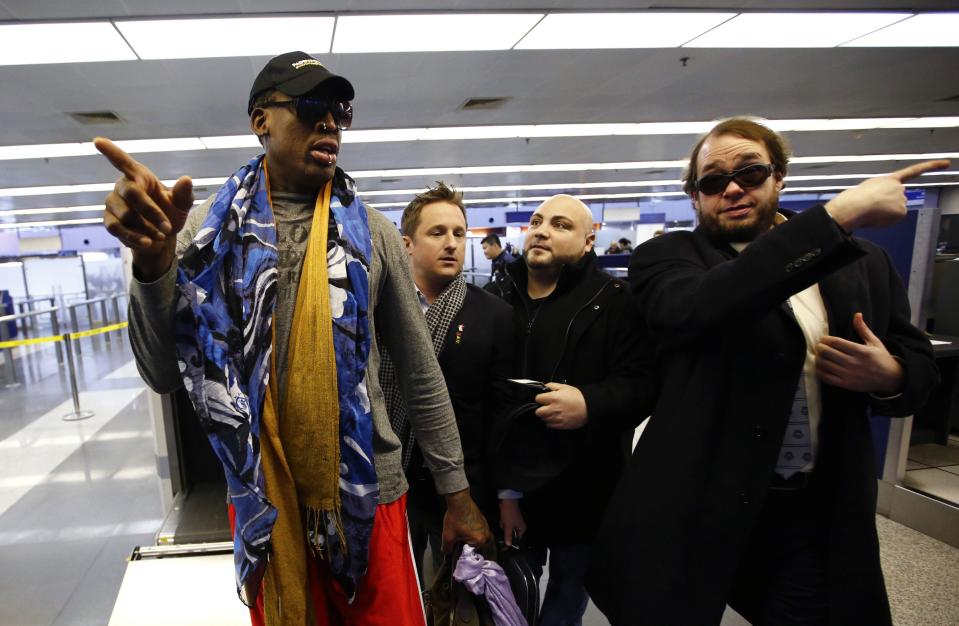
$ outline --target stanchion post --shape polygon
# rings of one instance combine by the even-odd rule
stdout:
[[[79,329],[76,311],[76,307],[72,304],[67,306],[69,311],[69,315],[71,324],[72,332],[77,333],[79,332]],[[74,345],[76,354],[82,354],[82,349],[79,341]]]
[[[54,307],[50,309],[51,323],[51,327],[53,335],[60,335],[60,326],[58,316],[58,309]],[[63,350],[59,342],[55,342],[56,355],[58,364],[62,365],[64,361]]]
[[[10,381],[4,385],[7,388],[11,388],[16,387],[20,384],[17,380],[15,362],[14,364],[13,348],[4,348],[4,359],[7,363],[10,375]],[[5,321],[0,322],[0,341],[6,341],[10,339],[8,331],[7,322]]]
[[[118,324],[122,321],[121,319],[120,308],[118,302],[119,294],[115,293],[110,295],[114,317],[114,323]],[[117,331],[119,340],[122,343],[124,332],[122,328]]]
[[[74,410],[72,413],[68,413],[63,416],[61,420],[68,421],[77,421],[87,419],[94,415],[93,411],[84,411],[80,409],[79,396],[76,378],[75,367],[75,363],[73,353],[73,341],[69,333],[63,336],[67,358],[68,372]]]
[[[95,328],[94,309],[93,303],[88,300],[86,306],[89,325],[89,329],[92,330]],[[90,346],[95,349],[99,348],[100,340],[99,335],[92,335],[90,338]],[[78,345],[81,340],[77,340]]]
[[[103,296],[100,302],[101,313],[102,323],[104,327],[110,324],[107,311],[106,296]],[[112,343],[111,342],[110,332],[106,332],[104,335],[104,340],[106,344]]]

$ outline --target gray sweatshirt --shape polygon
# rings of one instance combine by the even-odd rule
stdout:
[[[420,309],[402,240],[395,226],[375,209],[367,209],[373,247],[370,274],[370,331],[373,338],[366,376],[374,429],[374,460],[380,488],[379,503],[396,501],[408,488],[401,464],[401,443],[391,428],[378,374],[380,359],[378,341],[383,341],[395,360],[398,381],[409,409],[410,422],[440,494],[452,493],[467,487],[459,435],[443,376],[435,357],[423,314]],[[176,361],[173,325],[177,263],[161,277],[147,284],[134,277],[130,290],[129,329],[132,347],[141,376],[157,393],[168,393],[183,385]],[[277,226],[279,260],[277,300],[275,313],[277,377],[281,396],[285,394],[287,376],[299,374],[287,371],[287,346],[300,271],[307,244],[315,198],[275,192],[272,197]],[[210,210],[212,198],[193,209],[177,239],[177,256],[182,255]]]

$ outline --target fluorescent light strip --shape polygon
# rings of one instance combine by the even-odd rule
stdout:
[[[653,197],[678,197],[687,195],[682,191],[656,191],[652,192],[618,193],[614,194],[572,194],[578,198],[584,200],[602,200]],[[464,204],[525,204],[544,201],[552,196],[472,198],[464,199]],[[103,209],[100,205],[0,211],[0,220],[5,215],[37,214],[69,212],[83,212]],[[0,228],[32,227],[56,225],[65,225],[99,223],[103,218],[92,218],[88,219],[66,220],[54,222],[41,221],[29,222],[0,223]],[[781,193],[793,193],[850,189],[856,185],[828,185],[824,186],[788,187]],[[959,181],[949,182],[909,183],[904,187],[938,187],[959,185]],[[407,206],[407,201],[366,204],[372,208],[399,208]],[[873,175],[839,176],[839,178],[867,178]],[[204,200],[196,200],[193,205],[201,204]],[[573,188],[572,184],[558,188]],[[949,174],[955,174],[959,172],[949,172]]]
[[[664,187],[683,186],[683,180],[646,180],[644,181],[612,181],[584,183],[580,182],[515,185],[481,186],[477,187],[463,186],[456,186],[456,190],[463,193],[478,193],[520,191],[609,188],[648,187]],[[786,177],[786,182],[821,180],[863,180],[884,175],[884,173],[866,174],[809,175],[791,176]],[[362,197],[414,196],[425,191],[426,187],[411,189],[364,191],[357,192]],[[946,175],[955,176],[959,175],[959,171],[952,170],[948,171],[928,172],[922,176],[929,176]]]
[[[919,161],[941,159],[954,159],[959,158],[959,152],[946,152],[942,153],[930,153],[859,155],[811,156],[813,157],[793,157],[790,161],[791,164],[800,163],[834,163],[868,161],[904,161],[915,160]]]
[[[956,47],[959,43],[957,36],[959,29],[959,12],[928,12],[917,15],[843,44],[843,47]]]
[[[555,172],[570,171],[574,172],[625,169],[680,169],[686,166],[687,160],[673,160],[671,161],[655,161],[604,163],[537,164],[523,165],[471,166],[417,168],[351,171],[350,176],[355,179],[371,178],[413,177],[420,176],[489,174],[512,173]]]
[[[662,191],[660,192],[647,192],[608,194],[571,194],[572,196],[581,200],[608,200],[655,197],[680,197],[688,195],[681,191]],[[526,204],[545,201],[553,196],[533,196],[529,197],[509,197],[478,199],[464,199],[464,204],[468,205],[473,204]],[[789,193],[829,190],[842,190],[851,188],[856,185],[848,186],[834,186],[785,188],[782,193],[791,192]],[[408,202],[389,202],[385,203],[369,203],[368,207],[380,209],[385,208],[398,208],[407,206]],[[942,183],[918,183],[904,185],[908,187],[933,187],[959,185],[959,182],[944,182]]]
[[[663,48],[678,47],[736,16],[735,12],[719,13],[693,12],[661,12],[646,11],[623,13],[550,13],[516,45],[514,49],[608,49]]]
[[[21,197],[80,193],[109,191],[113,189],[115,184],[113,181],[108,183],[99,183],[27,187],[23,187],[0,189],[0,197]]]
[[[792,13],[783,12],[765,13],[743,13],[686,43],[683,47],[700,48],[818,48],[834,47],[910,17],[913,13],[845,12],[832,11]]]
[[[671,186],[682,185],[680,180],[651,180],[649,181],[620,181],[581,183],[556,183],[517,185],[486,186],[476,187],[457,186],[455,190],[465,193],[473,193],[515,191],[606,188]],[[415,195],[424,192],[425,187],[416,189],[390,190],[381,190],[365,192],[361,191],[358,194],[362,197],[394,196],[399,195]]]
[[[110,22],[106,21],[88,22],[13,24],[0,25],[0,65],[58,64],[84,62],[125,61],[136,60],[136,55]]]
[[[626,162],[524,165],[482,166],[444,167],[354,171],[349,174],[354,178],[380,178],[452,175],[494,174],[540,172],[627,170],[646,169],[681,169],[687,166],[688,161],[684,159],[671,161],[648,161]],[[937,159],[952,159],[959,158],[959,152],[946,153],[858,155],[794,157],[789,163],[822,163],[868,161],[917,161]]]
[[[103,183],[26,187],[0,189],[0,197],[22,197],[95,192],[110,191],[114,189],[115,182]],[[220,186],[226,178],[216,177],[210,178],[196,178],[192,180],[194,189],[212,186]],[[174,179],[160,181],[167,186],[172,186],[177,181]]]
[[[482,166],[357,171],[351,172],[352,178],[425,177],[430,176],[544,172],[658,169],[683,169],[687,164],[687,160],[634,162]],[[857,155],[794,157],[789,163],[829,163],[833,162],[926,160],[959,158],[959,152],[952,153]],[[462,187],[462,191],[496,191],[631,186],[648,186],[680,184],[676,181],[627,181],[625,182],[544,184],[532,185],[476,187]],[[0,197],[22,197],[113,190],[114,182],[77,185],[69,185],[26,187],[0,189]],[[862,179],[883,174],[839,174],[826,175],[788,176],[788,180]],[[362,197],[384,196],[421,193],[423,188],[402,190],[386,190],[359,192]],[[225,179],[217,177],[193,179],[194,189],[221,185]],[[924,174],[928,176],[957,175],[958,171],[941,171]],[[160,181],[170,187],[175,183],[175,179]]]
[[[277,55],[290,50],[303,50],[314,53],[327,53],[330,49],[335,19],[331,16],[301,16],[291,17],[269,17],[265,16],[230,18],[114,20],[116,27],[142,59],[171,59]]]
[[[708,131],[715,125],[715,121],[684,122],[512,125],[357,130],[344,132],[343,143],[372,143],[389,142],[566,137],[697,135]],[[919,128],[940,128],[959,127],[959,116],[915,118],[870,118],[762,120],[773,129],[782,132],[793,132]],[[121,140],[114,142],[129,153],[141,153],[219,149],[261,148],[254,135],[218,136]],[[97,151],[91,142],[77,143],[0,146],[0,160],[11,160],[96,155]]]
[[[647,192],[612,194],[572,194],[572,196],[581,200],[615,199],[630,198],[655,197],[685,196],[685,192],[677,191],[666,191],[662,192]],[[463,199],[464,204],[527,204],[537,202],[543,202],[553,196],[531,196],[529,197],[509,197],[474,199]],[[407,206],[408,202],[388,202],[386,203],[371,203],[367,206],[374,208],[397,208]]]
[[[902,128],[904,123],[915,122],[918,118],[899,117],[893,118],[812,119],[804,120],[768,120],[769,127],[778,132],[809,132],[855,130],[871,130],[891,128]],[[948,124],[948,122],[939,122]]]
[[[256,148],[262,147],[257,137],[252,134],[245,134],[243,135],[215,136],[201,137],[199,139],[206,149],[212,150],[223,149]]]
[[[92,142],[82,143],[44,144],[9,146],[0,146],[0,160],[10,160],[98,155],[99,153]],[[207,149],[199,137],[187,137],[185,138],[168,138],[133,140],[121,140],[115,141],[116,145],[128,152],[136,153],[197,150]]]
[[[66,213],[78,213],[94,211],[104,211],[104,204],[98,204],[96,205],[83,205],[62,207],[24,209],[0,210],[0,219],[6,216],[17,215],[36,215]]]
[[[457,13],[396,15],[350,15],[338,17],[332,53],[364,53],[509,50],[543,18],[544,13]]]
[[[63,220],[23,222],[5,223],[0,223],[0,230],[18,229],[25,228],[35,228],[61,226],[93,224],[102,223],[102,218],[91,218],[87,219]]]
[[[785,187],[782,193],[791,192],[828,191],[829,190],[844,190],[853,188],[857,185],[850,185],[838,186],[816,186],[789,188]],[[959,185],[959,182],[938,182],[934,183],[906,183],[903,187],[911,188],[920,187],[924,188],[929,187],[938,187]]]

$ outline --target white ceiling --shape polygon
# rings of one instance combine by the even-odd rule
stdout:
[[[898,49],[839,48],[825,49],[667,49],[318,55],[323,62],[355,84],[356,129],[550,123],[700,121],[743,113],[775,118],[959,116],[959,48]],[[0,145],[81,142],[101,134],[117,139],[133,139],[246,134],[246,102],[250,84],[267,57],[244,57],[0,67]],[[347,171],[448,166],[672,160],[684,158],[695,137],[687,135],[481,140],[345,144],[339,162]],[[236,15],[261,12],[264,3],[241,0],[57,0],[0,0],[0,21],[59,20],[143,16]],[[789,137],[799,156],[947,152],[959,152],[959,128],[791,133]],[[462,10],[552,10],[643,9],[649,3],[571,1],[339,1],[320,3],[303,1],[269,2],[270,13]],[[0,188],[106,182],[117,176],[101,156],[0,161]],[[250,149],[138,154],[162,178],[227,176],[254,153]],[[470,186],[514,184],[677,179],[678,169],[656,172],[645,170],[450,176],[448,182]],[[825,9],[823,1],[740,3],[700,0],[658,3],[655,8],[766,9]],[[102,202],[103,192],[0,199],[0,209],[82,205]],[[874,173],[897,167],[895,163],[795,166],[793,174]],[[66,112],[114,110],[125,122],[113,125],[86,126],[73,121]],[[366,178],[359,181],[361,190],[408,189],[428,184],[434,177],[407,177],[389,182]],[[511,97],[496,111],[462,111],[457,108],[470,97]],[[897,1],[845,2],[842,9],[903,9]],[[955,9],[951,2],[913,1],[906,10]],[[19,216],[18,221],[52,218]],[[959,177],[937,177],[941,181],[959,181]]]

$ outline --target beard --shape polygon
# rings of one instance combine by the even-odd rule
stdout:
[[[774,224],[779,204],[777,196],[761,203],[756,204],[753,211],[753,215],[747,220],[723,220],[721,214],[707,213],[697,209],[700,225],[723,242],[746,243],[751,242],[757,237],[771,228]]]

